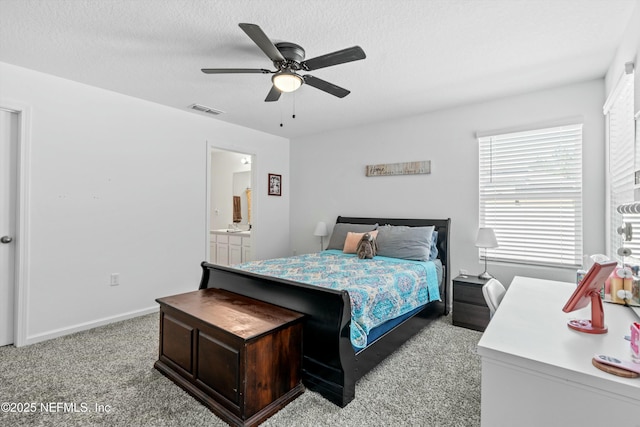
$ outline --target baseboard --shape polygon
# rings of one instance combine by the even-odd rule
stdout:
[[[77,332],[92,329],[101,326],[153,313],[159,312],[159,308],[156,304],[155,306],[144,309],[128,312],[121,314],[91,321],[64,328],[62,328],[39,334],[27,336],[23,345],[29,345],[55,338],[71,334]]]

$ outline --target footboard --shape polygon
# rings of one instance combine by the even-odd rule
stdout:
[[[343,407],[355,397],[355,354],[350,339],[350,304],[347,292],[321,288],[277,278],[267,277],[226,267],[202,262],[203,274],[199,289],[212,288],[225,289],[229,291],[290,309],[305,314],[303,338],[303,382],[308,388],[320,393],[329,400]]]

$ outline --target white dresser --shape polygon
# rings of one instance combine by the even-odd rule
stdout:
[[[249,261],[251,260],[251,234],[249,231],[235,232],[228,232],[225,230],[210,230],[210,262],[222,265],[231,265]]]
[[[482,363],[481,423],[483,427],[540,426],[627,426],[640,427],[640,378],[628,379],[603,372],[592,365],[592,356],[598,352],[630,361],[629,341],[623,338],[629,334],[630,323],[639,320],[628,307],[604,303],[605,323],[610,330],[607,334],[595,335],[573,331],[567,327],[567,320],[574,318],[591,318],[590,307],[571,313],[563,313],[562,308],[575,289],[575,284],[520,277],[515,277],[497,311],[491,320],[478,345]]]

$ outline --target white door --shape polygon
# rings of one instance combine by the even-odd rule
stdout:
[[[16,222],[15,218],[16,208],[18,128],[18,114],[0,109],[0,346],[14,343],[14,314],[15,240]]]

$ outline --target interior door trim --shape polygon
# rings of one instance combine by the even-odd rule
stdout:
[[[205,224],[206,228],[205,233],[206,238],[205,247],[205,260],[210,263],[210,246],[209,235],[211,228],[211,209],[212,205],[211,194],[212,189],[211,180],[212,167],[211,162],[211,157],[214,150],[221,150],[236,153],[248,154],[251,158],[251,187],[255,190],[257,187],[256,183],[257,177],[257,156],[253,150],[248,150],[244,148],[236,147],[226,147],[223,145],[219,145],[208,140],[205,140],[206,156],[206,166],[205,170],[206,180],[205,186],[206,190],[205,217]],[[254,190],[252,197],[252,205],[251,210],[252,224],[255,226],[258,215],[259,209],[258,192]],[[251,236],[250,259],[255,259],[256,243],[256,233],[255,228],[252,228]]]
[[[17,180],[16,209],[15,262],[14,322],[14,346],[19,347],[28,344],[27,340],[28,322],[29,266],[30,253],[29,249],[30,237],[30,173],[31,161],[30,157],[31,149],[31,121],[32,113],[31,106],[5,98],[0,98],[0,109],[14,113],[18,115],[18,125]]]

